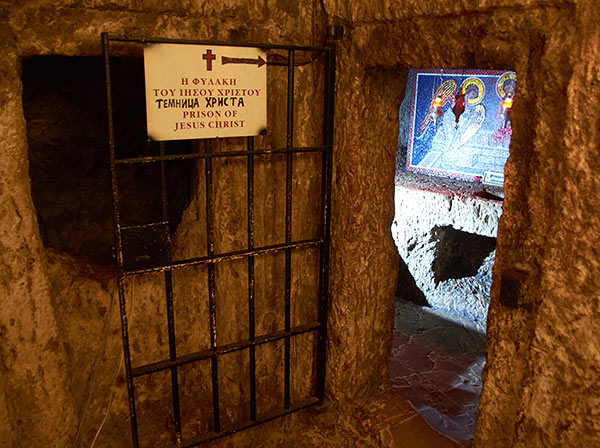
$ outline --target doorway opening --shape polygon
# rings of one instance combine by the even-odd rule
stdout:
[[[36,56],[22,60],[23,108],[27,126],[29,166],[33,201],[36,209],[41,237],[46,247],[101,266],[114,266],[111,190],[111,185],[106,137],[106,103],[104,89],[105,82],[103,60],[96,56]],[[146,123],[143,96],[144,75],[142,58],[118,57],[113,62],[115,77],[113,87],[122,101],[114,105],[115,111],[123,120],[119,121],[115,130],[120,148],[132,155],[148,155],[148,146],[144,144]],[[149,213],[149,205],[160,200],[160,191],[156,186],[160,173],[156,167],[147,165],[137,169],[129,167],[122,170],[121,182],[133,193],[123,199],[131,224],[145,223],[154,219]],[[190,164],[174,160],[167,167],[171,180],[168,191],[171,222],[170,233],[173,235],[190,200],[193,178]],[[191,145],[187,142],[169,142],[168,151],[190,151]]]
[[[472,440],[481,386],[481,372],[485,362],[486,323],[495,254],[497,222],[501,212],[501,202],[496,200],[456,196],[451,192],[419,190],[399,183],[396,187],[396,216],[392,230],[399,252],[399,272],[395,297],[395,326],[390,371],[392,387],[412,403],[435,429],[457,440],[468,443]]]
[[[482,382],[481,373],[485,363],[486,327],[499,218],[502,212],[503,188],[503,167],[507,157],[511,131],[507,113],[500,107],[505,99],[496,87],[515,82],[513,72],[487,74],[475,72],[467,76],[457,71],[410,70],[405,97],[400,110],[400,126],[395,187],[395,218],[391,229],[399,254],[398,279],[395,294],[395,324],[389,376],[393,389],[409,400],[435,429],[468,446],[472,443]],[[462,100],[466,93],[460,86],[475,82],[486,95],[471,107]],[[433,76],[434,86],[426,85],[417,75]],[[495,138],[499,128],[504,132],[502,141]],[[419,95],[426,97],[419,111]],[[486,182],[493,177],[498,177],[499,182]],[[424,94],[418,90],[423,86],[428,89]],[[442,92],[444,86],[455,91]]]

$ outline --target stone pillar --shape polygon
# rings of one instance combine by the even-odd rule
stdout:
[[[0,403],[0,416],[6,414],[8,418],[0,418],[0,438],[11,447],[69,446],[76,430],[77,420],[70,392],[65,353],[59,336],[47,277],[45,271],[43,248],[39,234],[35,212],[31,199],[27,157],[26,129],[21,104],[20,63],[13,36],[8,34],[9,25],[1,22],[0,57],[2,64],[0,71],[0,103],[2,107],[0,118],[0,139],[2,146],[0,153],[0,296],[2,300],[2,312],[0,316],[0,357],[1,361],[0,396],[5,402]]]

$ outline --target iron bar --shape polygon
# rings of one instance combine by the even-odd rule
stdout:
[[[247,216],[248,250],[254,250],[254,157],[253,153],[254,149],[254,137],[248,137],[247,142],[248,157],[247,162]],[[249,303],[248,307],[249,331],[249,340],[253,342],[255,339],[255,300],[254,255],[248,256],[248,297]],[[256,421],[256,359],[255,346],[251,345],[249,349],[249,370],[250,392],[250,421]]]
[[[256,425],[324,401],[324,393],[330,233],[332,152],[333,148],[333,118],[335,71],[335,49],[330,39],[325,47],[260,44],[235,44],[183,39],[162,39],[139,37],[114,37],[102,32],[102,47],[105,60],[107,105],[115,237],[115,253],[117,261],[119,298],[125,367],[134,448],[139,448],[139,431],[137,422],[134,383],[135,378],[162,371],[170,371],[176,437],[178,446],[192,447]],[[281,62],[267,62],[271,66],[288,66],[286,148],[268,149],[255,149],[253,137],[248,137],[246,150],[214,151],[212,146],[213,140],[204,140],[205,151],[186,154],[165,154],[164,142],[159,143],[159,155],[148,156],[149,151],[138,157],[116,157],[114,134],[114,123],[110,74],[109,41],[131,42],[135,44],[158,43],[173,43],[256,47],[266,50],[283,50],[280,54],[270,56],[280,56]],[[153,227],[169,227],[166,162],[175,160],[205,160],[207,252],[205,256],[175,261],[171,259],[170,234],[165,236],[169,249],[168,258],[158,260],[153,266],[126,270],[123,264],[123,230],[146,229],[157,232]],[[169,352],[167,359],[132,368],[124,284],[126,277],[148,274],[164,271],[165,281]],[[247,157],[247,185],[248,244],[245,250],[215,254],[215,211],[212,160],[227,157]],[[210,348],[181,356],[177,356],[172,270],[198,265],[207,265]],[[302,61],[297,62],[296,51],[310,51],[325,56],[323,147],[294,147],[294,70]],[[254,172],[256,155],[285,155],[286,165],[285,242],[256,248],[254,238],[255,179]],[[119,165],[161,163],[162,222],[120,227],[119,194],[116,169]],[[248,266],[248,339],[219,346],[217,337],[216,284],[216,263],[247,258]],[[293,210],[293,162],[297,154],[322,152],[322,186],[320,236],[315,239],[292,241]],[[213,430],[186,441],[181,440],[181,423],[178,383],[178,366],[211,359]],[[258,255],[285,252],[285,329],[256,337],[255,260]],[[222,428],[220,418],[218,359],[221,355],[242,350],[249,350],[250,419]],[[292,251],[317,246],[320,252],[318,303],[318,321],[292,327],[291,291],[292,287]],[[256,372],[256,346],[275,342],[284,340],[284,408],[262,415],[257,407]],[[316,396],[297,402],[291,401],[291,337],[312,332],[316,333],[318,345],[317,349]],[[312,54],[307,63],[314,63],[319,57]],[[287,62],[283,55],[283,51],[288,53]]]
[[[167,303],[168,336],[169,342],[169,356],[171,362],[177,362],[174,322],[173,298],[172,283],[172,271],[165,271],[165,283]],[[178,380],[178,374],[176,366],[172,366],[170,370],[172,394],[174,427],[175,428],[176,438],[178,444],[182,443],[182,432],[180,412],[180,404]]]
[[[160,171],[161,193],[161,205],[162,217],[163,221],[168,223],[169,219],[168,212],[168,200],[167,196],[166,173],[165,161],[163,158],[165,155],[165,142],[161,141],[159,144],[159,153],[161,158],[160,163]]]
[[[287,337],[307,333],[318,329],[321,324],[317,322],[306,324],[291,328],[289,332],[283,330],[261,336],[255,337],[254,341],[246,340],[228,344],[221,346],[217,346],[215,350],[209,349],[204,350],[178,357],[176,361],[164,360],[133,368],[133,376],[136,377],[145,375],[169,369],[174,366],[179,366],[211,358],[215,354],[219,356],[225,354],[277,341]]]
[[[293,147],[294,109],[294,66],[295,52],[291,48],[288,52],[287,111],[286,142],[286,147],[288,151],[286,155],[286,201],[285,224],[285,240],[286,244],[290,243],[292,239],[292,186],[293,164],[292,154],[289,150]],[[285,331],[288,333],[291,325],[291,249],[287,248],[285,251]],[[286,336],[284,350],[284,408],[289,409],[290,403],[290,338]]]
[[[115,253],[117,264],[117,279],[118,287],[124,362],[128,395],[128,400],[132,433],[132,441],[134,448],[139,448],[139,442],[135,398],[129,342],[128,322],[124,286],[123,263],[123,250],[120,225],[119,200],[119,192],[117,178],[115,158],[115,148],[112,93],[109,46],[109,38],[107,33],[102,33],[101,37],[105,68],[106,84],[106,94],[110,159],[113,213],[115,248]]]
[[[201,159],[246,156],[250,154],[255,155],[271,155],[293,153],[302,153],[323,152],[327,151],[327,147],[304,147],[276,149],[270,149],[247,151],[238,151],[207,153],[197,153],[157,156],[149,156],[125,158],[116,159],[116,164],[155,163],[164,160],[178,160]]]
[[[212,263],[208,265],[209,310],[210,342],[210,348],[213,353],[211,357],[212,384],[213,398],[213,430],[216,434],[220,432],[219,388],[218,373],[218,361],[216,349],[217,345],[217,332],[215,292],[215,265]],[[206,201],[207,237],[207,253],[208,257],[214,256],[214,210],[212,186],[212,159],[208,157],[205,161],[205,179]],[[205,152],[210,153],[212,150],[212,140],[206,140],[205,148]]]
[[[169,222],[167,221],[159,221],[161,222],[156,222],[145,224],[138,225],[120,226],[121,231],[125,230],[136,229],[140,229],[147,228],[164,226],[169,224]]]
[[[297,249],[310,247],[319,245],[323,243],[323,239],[314,239],[312,240],[304,240],[295,242],[288,244],[281,244],[263,247],[252,250],[243,250],[230,252],[217,255],[211,257],[207,256],[173,262],[169,265],[140,269],[135,269],[124,271],[124,276],[130,276],[141,275],[156,272],[161,272],[165,270],[172,270],[205,264],[213,264],[224,261],[244,258],[249,256],[253,256],[279,252],[288,249]]]
[[[330,49],[325,64],[324,109],[323,137],[327,150],[322,157],[322,191],[321,214],[322,219],[320,232],[324,242],[320,247],[319,289],[318,302],[318,319],[320,324],[317,336],[317,365],[316,394],[321,403],[324,399],[325,393],[327,322],[328,312],[329,256],[331,209],[332,165],[334,124],[335,60],[335,42],[331,39],[327,40]]]
[[[169,353],[170,361],[176,361],[177,357],[175,331],[172,278],[172,272],[168,270],[164,272],[165,280],[166,305],[167,315]],[[171,367],[170,371],[173,408],[173,417],[177,444],[182,444],[182,433],[180,413],[180,406],[177,367]],[[161,159],[160,166],[161,192],[162,216],[163,222],[169,223],[168,208],[167,178],[166,173],[165,161]],[[171,261],[171,240],[169,232],[166,232],[168,245],[168,260]],[[160,155],[164,157],[165,151],[165,142],[160,142],[159,147]]]
[[[241,423],[235,428],[231,428],[218,433],[207,433],[192,439],[183,445],[186,448],[192,448],[213,440],[232,434],[241,430],[247,429],[252,427],[272,420],[306,408],[318,404],[319,400],[315,397],[312,397],[290,405],[288,409],[282,409],[271,412],[258,417],[256,421],[249,420]]]
[[[135,36],[126,37],[122,36],[111,36],[107,35],[107,39],[114,41],[128,42],[145,44],[152,43],[174,43],[185,44],[208,45],[235,47],[256,47],[265,50],[284,50],[295,49],[301,51],[306,51],[321,52],[328,53],[329,47],[307,46],[286,45],[276,44],[250,43],[234,43],[219,41],[198,40],[188,39],[166,38],[162,38]]]

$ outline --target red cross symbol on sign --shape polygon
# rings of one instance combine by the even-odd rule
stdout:
[[[207,71],[212,71],[212,61],[217,57],[213,54],[211,49],[208,49],[204,55],[201,57],[206,60],[207,66]]]

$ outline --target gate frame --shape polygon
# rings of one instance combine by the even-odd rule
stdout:
[[[328,302],[333,130],[335,71],[335,45],[330,34],[323,47],[264,44],[234,44],[222,42],[198,40],[111,36],[104,31],[101,36],[106,78],[106,92],[113,208],[113,219],[123,350],[133,447],[138,448],[139,442],[134,385],[134,378],[161,371],[170,371],[176,446],[193,447],[313,405],[321,404],[325,396],[326,351]],[[164,142],[159,142],[159,156],[117,158],[115,152],[114,124],[110,61],[110,41],[138,44],[169,43],[245,47],[255,47],[265,50],[287,50],[287,62],[267,62],[267,65],[288,66],[286,148],[259,150],[254,149],[254,137],[247,137],[247,149],[243,151],[212,152],[212,139],[204,139],[205,151],[201,153],[166,155]],[[205,159],[207,235],[207,256],[172,262],[171,257],[171,243],[168,225],[166,178],[165,161]],[[125,277],[164,271],[169,348],[169,359],[132,368],[124,286]],[[248,202],[248,250],[214,254],[212,178],[212,159],[217,158],[247,156]],[[201,264],[208,266],[208,289],[210,324],[210,349],[181,356],[177,355],[175,339],[175,322],[173,308],[172,270]],[[285,243],[257,248],[254,244],[254,156],[270,154],[286,154],[286,166]],[[305,63],[312,63],[324,55],[323,145],[318,147],[293,147],[294,71],[296,50],[318,54]],[[219,346],[216,341],[215,264],[223,261],[244,258],[248,259],[248,282],[249,336],[247,340]],[[117,165],[159,163],[162,201],[162,222],[133,226],[122,226],[120,222]],[[293,154],[322,152],[320,237],[312,240],[293,241],[291,230],[292,200],[292,170]],[[285,329],[259,337],[255,336],[254,295],[254,256],[259,255],[285,251]],[[185,442],[182,438],[177,367],[211,358],[213,402],[213,431],[196,436]],[[218,356],[244,349],[249,349],[250,419],[225,429],[221,428],[218,383]],[[318,321],[291,328],[291,250],[306,247],[319,247]],[[255,346],[281,340],[285,342],[284,363],[284,409],[257,416],[256,403],[256,381]],[[315,396],[296,403],[290,403],[290,340],[292,336],[317,331],[317,338]],[[123,243],[123,232],[156,233],[166,249],[160,264],[151,266],[124,266]]]

